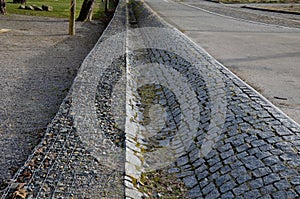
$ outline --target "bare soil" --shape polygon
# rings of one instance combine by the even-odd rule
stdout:
[[[6,183],[10,180],[18,168],[23,164],[34,147],[43,135],[46,128],[57,111],[62,101],[66,95],[81,64],[84,59],[93,47],[104,30],[105,26],[102,22],[96,21],[83,23],[77,21],[76,28],[76,36],[68,36],[68,20],[62,19],[15,15],[1,15],[0,18],[0,190],[4,188]]]

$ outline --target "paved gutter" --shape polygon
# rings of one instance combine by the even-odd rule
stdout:
[[[125,1],[120,1],[115,16],[99,41],[85,60],[81,67],[70,92],[48,129],[45,137],[17,174],[2,198],[11,198],[13,194],[27,194],[27,198],[148,198],[177,196],[183,198],[296,198],[300,196],[299,162],[300,142],[300,126],[289,118],[267,100],[223,66],[206,52],[177,30],[169,25],[160,18],[145,4],[135,4],[138,8],[135,13],[136,21],[129,26]],[[171,192],[167,187],[149,186],[142,180],[154,173],[160,173],[165,180],[172,174],[177,180],[170,182]],[[181,181],[179,193],[173,190]]]

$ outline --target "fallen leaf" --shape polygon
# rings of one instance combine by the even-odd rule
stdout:
[[[20,189],[16,191],[13,193],[13,199],[21,199],[19,198],[23,199],[26,199],[27,194],[25,189]]]

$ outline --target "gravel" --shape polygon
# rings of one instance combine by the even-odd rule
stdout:
[[[95,21],[91,23],[85,23],[77,22],[76,26],[76,36],[72,37],[68,35],[68,21],[65,19],[59,19],[29,16],[11,15],[0,16],[0,31],[0,40],[1,38],[0,47],[1,51],[0,62],[0,139],[0,188],[3,189],[8,181],[25,161],[44,134],[47,126],[51,121],[69,90],[77,71],[83,60],[97,41],[106,26],[99,21]]]

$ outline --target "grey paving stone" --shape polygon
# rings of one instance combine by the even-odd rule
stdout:
[[[273,193],[272,196],[274,199],[278,199],[287,198],[287,196],[286,192],[282,191],[278,191],[278,192]]]
[[[250,148],[251,146],[248,144],[243,144],[235,148],[237,151],[238,152],[243,152]]]
[[[195,186],[195,187],[189,190],[189,197],[192,198],[201,198],[202,197],[201,188],[199,186]]]
[[[300,183],[300,176],[295,176],[293,177],[292,177],[290,181],[292,185],[299,185]]]
[[[277,191],[277,189],[272,185],[269,185],[265,186],[261,188],[260,189],[261,193],[264,194],[271,194]]]
[[[205,178],[201,180],[200,179],[199,184],[200,188],[202,188],[208,185],[209,181],[207,178]]]
[[[220,194],[217,189],[215,189],[209,193],[205,198],[206,199],[215,199],[220,197]]]
[[[230,174],[235,178],[239,177],[240,175],[247,174],[247,171],[245,167],[243,166],[239,166],[241,167],[238,167],[232,170]]]
[[[254,156],[247,156],[249,157],[244,157],[242,160],[242,161],[248,169],[253,170],[264,166],[265,165],[261,162],[263,161],[261,161]]]
[[[252,172],[255,177],[260,177],[265,176],[271,173],[272,173],[271,169],[267,167],[262,167],[264,168],[259,168],[255,170]]]
[[[230,143],[228,143],[220,147],[218,147],[218,151],[220,152],[224,152],[229,150],[232,149],[232,145],[231,147]]]
[[[271,166],[279,162],[280,162],[279,158],[275,156],[270,156],[262,160],[264,163],[265,164],[268,166]]]
[[[224,199],[231,199],[235,198],[235,197],[231,191],[227,192],[223,194],[222,194],[221,198]]]
[[[232,168],[232,164],[237,161],[237,157],[233,156],[232,156],[228,158],[224,160],[223,159],[223,163],[226,165],[230,165]]]
[[[269,194],[267,195],[265,195],[258,198],[260,199],[272,199],[272,198]]]
[[[177,162],[177,166],[180,166],[178,167],[185,165],[189,163],[189,161],[188,156],[182,156],[184,157],[179,157],[181,158],[177,159],[176,164]]]
[[[204,172],[204,171],[208,169],[208,168],[205,164],[201,163],[203,164],[199,167],[195,169],[195,172],[198,173]]]
[[[279,190],[286,190],[290,188],[291,188],[291,185],[290,184],[287,180],[283,179],[285,180],[281,180],[278,182],[274,183],[274,186]]]
[[[294,191],[296,190],[290,190],[286,192],[287,196],[287,198],[297,198],[300,196]]]
[[[295,191],[299,194],[300,194],[300,186],[299,185],[295,187]]]
[[[260,188],[264,186],[263,182],[264,181],[260,178],[253,180],[249,182],[250,187],[254,189]]]
[[[225,166],[223,166],[220,170],[220,172],[221,174],[225,174],[231,171],[231,168],[227,165]]]
[[[224,166],[223,165],[221,162],[219,162],[213,166],[209,168],[210,172],[215,172]]]
[[[238,185],[233,181],[228,181],[230,182],[227,182],[224,184],[220,186],[220,189],[221,193],[224,193],[230,190],[231,190],[236,186]]]
[[[229,174],[225,174],[225,175],[218,177],[220,178],[215,179],[217,187],[218,186],[219,187],[229,181],[233,179],[232,178]]]
[[[205,196],[206,195],[214,190],[217,190],[214,184],[212,182],[210,183],[206,186],[203,188],[202,187],[202,192]]]
[[[278,174],[274,173],[268,175],[264,177],[263,178],[264,184],[267,185],[268,185],[275,182],[280,180],[280,178]]]
[[[210,166],[212,166],[219,162],[220,162],[220,158],[217,156],[214,157],[208,160],[207,161]]]
[[[182,179],[185,185],[189,188],[191,188],[198,184],[198,182],[196,178],[194,177],[196,176],[188,176]]]
[[[240,174],[239,178],[238,176],[237,178],[238,179],[236,179],[239,184],[241,184],[252,179],[250,175],[246,174]]]
[[[249,187],[245,184],[243,184],[239,186],[238,187],[233,189],[234,194],[237,196],[238,196],[242,194],[243,194],[249,190]]]
[[[248,199],[255,199],[260,197],[261,195],[262,194],[258,191],[260,190],[254,189],[250,191],[249,191],[245,193],[244,192],[244,197]]]
[[[223,151],[221,154],[221,158],[224,159],[225,159],[229,157],[234,155],[234,151],[231,149],[227,151]]]
[[[200,180],[207,177],[209,175],[208,171],[204,171],[200,173],[196,173],[198,180]]]

